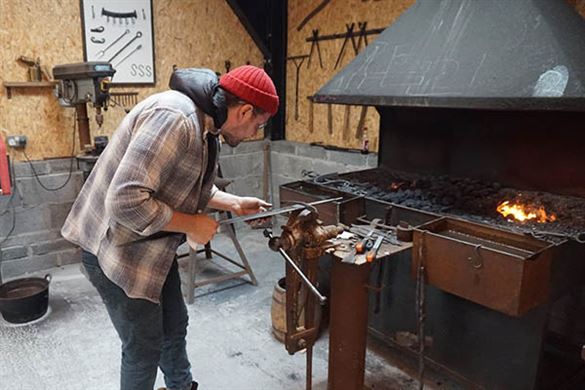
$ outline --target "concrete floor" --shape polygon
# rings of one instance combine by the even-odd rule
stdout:
[[[282,344],[272,336],[270,313],[274,283],[284,275],[284,261],[278,254],[269,250],[261,231],[245,229],[239,232],[240,240],[259,282],[257,288],[238,279],[196,289],[195,303],[188,306],[190,320],[187,346],[192,365],[193,376],[200,384],[201,390],[277,390],[300,390],[305,388],[305,356],[302,352],[290,357]],[[50,287],[50,306],[48,314],[33,323],[22,325],[9,324],[0,318],[0,389],[99,390],[118,388],[120,349],[119,341],[98,294],[80,271],[79,264],[49,270],[53,277]],[[391,366],[381,354],[368,350],[366,365],[366,384],[371,390],[417,389],[417,383],[400,370]],[[316,342],[313,365],[313,389],[326,390],[327,373],[328,339],[326,333]],[[214,239],[212,247],[234,257],[235,249],[221,236]],[[211,275],[217,271],[216,267],[209,265],[202,270],[203,275]],[[155,385],[164,386],[160,371]],[[223,266],[227,261],[214,260]],[[187,269],[183,261],[181,267]]]

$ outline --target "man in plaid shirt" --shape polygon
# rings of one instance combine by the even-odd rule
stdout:
[[[221,134],[230,146],[235,146],[243,140],[256,134],[277,111],[279,100],[272,79],[261,69],[248,64],[234,69],[218,79],[215,73],[206,69],[182,69],[174,71],[170,83],[171,90],[152,95],[134,107],[121,123],[109,144],[100,157],[79,194],[62,229],[65,238],[83,248],[82,261],[91,281],[102,297],[114,326],[122,341],[121,390],[152,390],[159,366],[163,372],[168,390],[194,390],[198,384],[192,380],[186,349],[187,310],[181,293],[176,253],[185,236],[191,243],[206,244],[219,228],[216,220],[202,213],[206,207],[231,211],[237,215],[257,213],[271,206],[258,198],[237,196],[220,191],[213,185],[216,175],[219,147],[217,137]]]

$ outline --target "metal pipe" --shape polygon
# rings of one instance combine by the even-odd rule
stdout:
[[[306,354],[306,390],[311,390],[312,388],[312,363],[313,349],[312,345],[307,347]]]

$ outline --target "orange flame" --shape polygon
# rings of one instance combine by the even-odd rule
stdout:
[[[515,220],[523,222],[530,220],[534,220],[540,223],[553,222],[557,219],[555,214],[546,212],[543,206],[527,205],[519,203],[510,203],[510,201],[504,201],[497,206],[497,211],[505,217],[511,216]]]

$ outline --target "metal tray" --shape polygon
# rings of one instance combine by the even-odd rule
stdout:
[[[420,226],[414,231],[413,244],[413,256],[411,266],[412,277],[416,277],[421,260],[425,267],[425,279],[428,284],[497,311],[513,316],[521,316],[531,309],[549,301],[552,249],[554,245],[532,237],[494,228],[490,226],[474,223],[453,218],[443,217]]]
[[[358,196],[327,188],[313,183],[302,181],[298,181],[284,184],[279,187],[281,203],[290,202],[310,202],[329,198],[344,197],[341,200],[316,206],[319,212],[319,216],[324,224],[335,224],[339,223],[350,224],[355,222],[356,218],[362,215],[364,207],[364,198]]]

